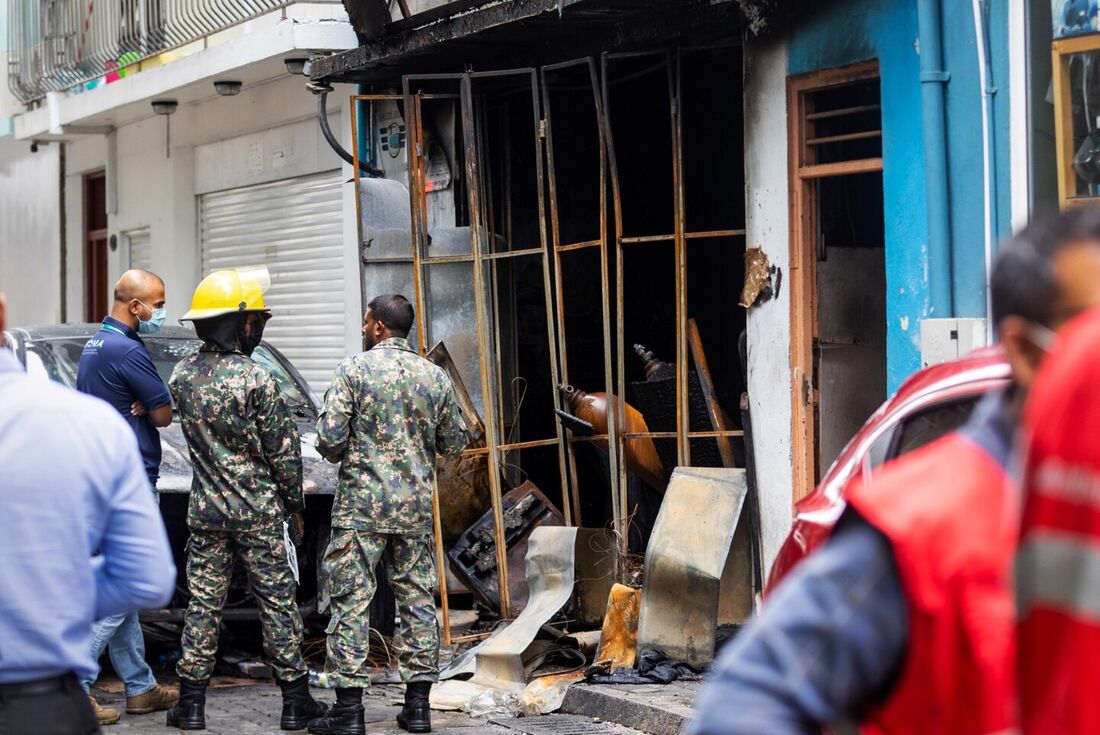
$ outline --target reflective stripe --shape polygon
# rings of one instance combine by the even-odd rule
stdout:
[[[1048,530],[1032,530],[1018,552],[1016,562],[1018,585],[1018,610],[1021,618],[1033,607],[1050,608],[1071,614],[1075,617],[1100,624],[1100,548],[1091,537]]]

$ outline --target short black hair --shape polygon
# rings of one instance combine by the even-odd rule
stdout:
[[[1080,207],[1061,213],[1048,213],[1038,216],[1019,232],[1002,245],[993,267],[991,277],[991,310],[995,325],[1010,316],[1018,316],[1048,327],[1054,318],[1052,307],[1059,295],[1060,287],[1054,271],[1054,257],[1065,248],[1094,242],[1100,247],[1100,210],[1093,207]]]
[[[372,313],[375,320],[381,323],[395,336],[403,338],[407,336],[412,328],[414,320],[414,310],[412,304],[404,296],[397,294],[387,294],[375,297],[368,304],[368,311]]]

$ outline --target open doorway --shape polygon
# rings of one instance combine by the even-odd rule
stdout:
[[[791,283],[793,448],[793,486],[796,500],[808,492],[886,395],[886,307],[881,118],[877,62],[866,63],[794,77],[789,80],[791,179],[795,186],[792,201]]]
[[[106,172],[100,171],[85,175],[83,183],[84,227],[84,251],[85,297],[84,320],[90,322],[98,322],[107,315],[108,305],[107,251],[108,247],[108,232],[106,202]]]

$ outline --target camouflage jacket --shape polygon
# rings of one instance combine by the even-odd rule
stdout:
[[[385,533],[420,534],[432,533],[432,498],[437,454],[450,455],[460,453],[468,441],[467,427],[461,417],[449,377],[442,369],[416,354],[405,339],[388,338],[370,350],[347,358],[338,367],[332,383],[325,396],[324,409],[317,426],[317,450],[327,460],[341,463],[338,488],[332,511],[332,527]]]
[[[254,530],[279,524],[285,512],[296,512],[305,508],[302,484],[302,465],[299,432],[285,404],[273,376],[264,368],[240,352],[225,352],[210,344],[204,344],[198,353],[177,363],[168,384],[177,409],[194,468],[187,523],[191,529],[226,530]]]

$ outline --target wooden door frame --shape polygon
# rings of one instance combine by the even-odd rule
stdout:
[[[813,345],[818,329],[816,276],[817,266],[818,194],[816,180],[827,177],[882,171],[882,157],[833,163],[817,164],[806,142],[807,94],[820,90],[880,77],[877,59],[842,67],[787,77],[789,190],[789,286],[790,290],[792,438],[792,501],[796,502],[813,490],[816,483],[816,430],[813,407],[818,401],[817,390],[813,385],[814,358]]]
[[[84,263],[84,315],[86,320],[95,321],[102,319],[110,308],[110,302],[106,290],[106,276],[109,265],[104,257],[103,268],[104,289],[96,289],[93,282],[96,269],[92,261],[94,243],[101,241],[107,242],[109,227],[92,229],[93,221],[91,187],[93,182],[102,180],[106,188],[106,170],[102,169],[84,174],[82,178],[82,232]]]

